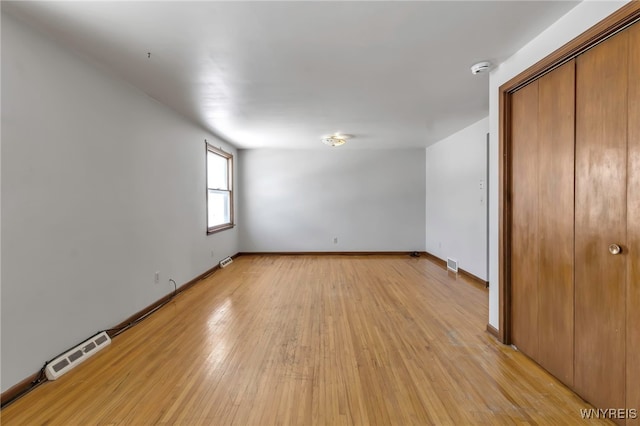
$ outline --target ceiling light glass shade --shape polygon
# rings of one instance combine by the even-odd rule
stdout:
[[[333,146],[337,146],[344,145],[347,141],[343,139],[337,138],[334,136],[330,136],[332,137],[322,139],[322,143],[326,145]]]
[[[346,140],[343,138],[338,137],[334,136],[330,136],[332,137],[327,137],[322,139],[322,142],[327,145],[334,147],[340,146],[345,144]]]

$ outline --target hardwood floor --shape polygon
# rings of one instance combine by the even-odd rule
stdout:
[[[486,331],[488,291],[451,274],[427,259],[399,256],[240,256],[230,267],[220,270],[182,294],[140,324],[115,338],[111,346],[57,381],[46,383],[2,410],[2,425],[117,425],[178,424],[182,425],[363,424],[433,424],[442,425],[503,424],[553,425],[584,424],[579,410],[591,407],[523,354],[498,343]],[[588,424],[610,424],[591,420]]]

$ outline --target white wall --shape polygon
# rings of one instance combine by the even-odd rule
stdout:
[[[219,259],[238,252],[237,229],[207,236],[205,219],[205,138],[214,141],[213,136],[181,118],[142,93],[100,71],[87,62],[2,13],[2,151],[1,180],[2,234],[2,326],[2,392],[39,369],[47,360],[97,332],[114,325],[173,290],[167,279],[172,278],[181,285],[213,266]],[[154,284],[154,271],[161,271],[160,284]]]
[[[490,166],[489,180],[490,184],[490,210],[489,214],[490,222],[490,247],[489,262],[490,276],[489,323],[498,329],[499,323],[498,260],[498,240],[499,218],[498,204],[499,188],[498,175],[499,143],[498,139],[499,113],[498,92],[500,86],[527,68],[562,46],[623,6],[628,1],[594,1],[586,0],[581,3],[491,72],[490,77]]]
[[[424,149],[383,150],[352,150],[327,147],[319,150],[241,150],[239,154],[241,194],[239,224],[241,229],[240,249],[244,252],[334,251],[423,251],[424,245],[425,185],[424,180],[425,164]],[[333,237],[338,237],[338,244],[333,243]]]
[[[442,259],[449,257],[458,261],[459,267],[484,280],[488,280],[487,260],[487,149],[488,117],[426,148],[426,251]]]

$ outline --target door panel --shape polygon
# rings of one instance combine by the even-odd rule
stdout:
[[[535,81],[512,95],[512,191],[511,195],[512,211],[512,251],[511,255],[512,315],[512,342],[522,351],[534,359],[538,359],[538,309],[537,296],[539,247],[538,242],[538,146],[537,142],[538,82]]]
[[[628,269],[627,314],[627,374],[626,381],[627,402],[626,407],[640,410],[640,345],[640,53],[640,25],[636,24],[628,30],[629,34],[628,113],[628,145],[627,212],[628,254],[627,265]],[[640,426],[640,418],[626,423]]]
[[[539,362],[542,366],[569,386],[573,386],[574,340],[574,148],[575,98],[575,62],[571,61],[539,79],[538,135],[539,157],[539,267],[538,290]]]
[[[575,294],[575,390],[586,399],[599,408],[619,408],[625,406],[626,266],[626,254],[614,255],[609,253],[608,246],[613,243],[626,247],[626,209],[627,127],[627,72],[628,32],[622,32],[578,57],[576,67],[576,127]]]

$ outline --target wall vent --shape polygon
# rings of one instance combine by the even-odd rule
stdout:
[[[222,260],[222,261],[219,262],[220,267],[223,268],[224,268],[233,262],[233,259],[229,257],[227,257]]]
[[[73,368],[80,364],[111,343],[111,340],[106,332],[102,332],[81,343],[53,360],[46,365],[45,372],[48,380],[55,380]]]
[[[450,258],[447,258],[447,269],[457,273],[458,271],[458,261]]]

